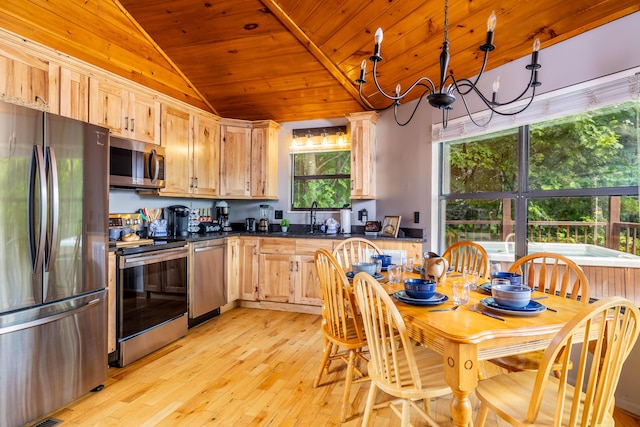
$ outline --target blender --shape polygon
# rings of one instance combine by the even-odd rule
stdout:
[[[215,205],[218,224],[219,224],[223,232],[227,232],[232,231],[229,221],[229,207],[227,201],[217,201]]]
[[[269,205],[263,204],[260,207],[259,214],[258,231],[263,232],[269,232],[269,224],[271,221],[273,208]]]

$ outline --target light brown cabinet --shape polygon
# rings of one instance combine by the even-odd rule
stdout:
[[[218,196],[219,192],[220,170],[220,123],[217,117],[198,114],[193,115],[193,140],[191,152],[191,193],[203,197]]]
[[[160,191],[161,195],[181,197],[215,197],[219,194],[220,132],[219,119],[215,116],[194,113],[169,105],[164,104],[162,110],[161,142],[166,154],[166,175],[165,188]]]
[[[278,199],[278,132],[281,128],[281,124],[268,120],[265,121],[254,121],[252,130],[251,157],[251,197],[255,198],[272,199]]]
[[[251,193],[251,123],[235,120],[222,119],[220,151],[220,196],[231,197],[248,198]]]
[[[335,241],[328,239],[301,239],[279,238],[261,238],[259,264],[259,300],[319,306],[321,305],[320,285],[315,271],[314,258],[315,251],[319,248],[324,248],[331,251]]]
[[[50,64],[49,79],[49,86],[50,112],[81,121],[89,122],[89,79],[88,75],[82,73],[57,64]]]
[[[260,238],[241,237],[239,243],[239,283],[240,299],[250,301],[258,301],[259,278],[258,274],[259,270],[259,256]]]
[[[165,188],[160,190],[160,194],[165,195],[176,195],[187,194],[191,192],[192,184],[192,179],[190,179],[191,150],[190,114],[180,109],[165,105],[162,109],[161,145],[165,148]]]
[[[226,279],[227,287],[227,302],[229,303],[240,299],[240,237],[230,237],[225,239],[227,247]]]
[[[45,109],[50,104],[49,95],[49,62],[26,54],[22,51],[9,46],[0,45],[0,99],[9,102],[28,106],[34,108]]]
[[[160,144],[160,103],[153,95],[141,92],[124,89],[121,84],[98,78],[91,78],[89,82],[89,121],[93,123],[110,129],[112,135],[156,144]]]
[[[375,128],[379,115],[375,112],[362,112],[347,115],[350,125],[351,151],[351,199],[372,199],[376,197],[375,174],[375,145],[376,139],[375,132]]]
[[[232,198],[278,199],[278,132],[282,126],[277,123],[269,120],[252,122],[239,120],[221,119],[220,154],[220,196]]]

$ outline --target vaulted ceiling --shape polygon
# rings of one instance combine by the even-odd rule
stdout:
[[[56,0],[9,0],[0,2],[0,27],[171,96],[224,117],[253,120],[272,119],[280,122],[340,117],[352,112],[363,111],[354,81],[359,75],[361,62],[373,53],[373,35],[379,26],[385,30],[378,75],[385,91],[392,92],[397,82],[406,88],[421,75],[437,79],[439,55],[443,37],[444,0]],[[544,63],[544,48],[639,10],[638,0],[542,0],[527,2],[516,0],[449,0],[449,35],[451,55],[450,71],[458,78],[475,76],[481,63],[478,46],[484,43],[487,17],[494,11],[498,17],[494,41],[496,48],[489,56],[489,69],[529,54],[533,40],[538,36],[542,42],[541,61],[544,67],[554,66]],[[368,83],[366,95],[371,104],[381,106],[384,102],[373,86]]]

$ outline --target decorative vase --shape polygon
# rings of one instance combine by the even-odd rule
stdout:
[[[281,229],[283,233],[286,233],[288,230],[288,226],[281,226]]]

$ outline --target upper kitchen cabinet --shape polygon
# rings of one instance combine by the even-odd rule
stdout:
[[[151,94],[126,89],[120,84],[97,78],[90,78],[89,118],[90,122],[110,129],[113,135],[156,144],[160,144],[160,102]]]
[[[346,116],[350,123],[351,145],[351,199],[371,199],[375,198],[375,144],[376,140],[375,133],[375,128],[379,115],[375,112],[363,112],[359,113],[353,113]]]
[[[191,190],[192,194],[204,197],[219,196],[220,168],[220,137],[221,131],[219,118],[211,115],[197,114],[193,116],[193,143],[191,163],[192,179],[192,185]]]
[[[279,124],[270,120],[263,121],[254,121],[252,130],[251,159],[251,195],[253,198],[278,199],[278,133],[282,126]]]
[[[89,122],[89,78],[87,74],[73,70],[67,67],[52,63],[49,71],[51,112],[67,117],[85,122]]]
[[[17,49],[9,46],[0,45],[0,99],[10,103],[25,105],[32,108],[37,108],[43,110],[50,104],[49,93],[49,62],[26,54]]]
[[[221,124],[220,165],[220,196],[236,198],[249,198],[251,194],[251,146],[252,126],[251,122],[229,119],[222,119]]]
[[[161,144],[165,148],[166,170],[165,188],[160,191],[160,195],[180,197],[201,197],[205,198],[218,196],[219,192],[220,166],[220,124],[218,116],[202,113],[197,113],[165,103],[162,108]]]
[[[190,194],[193,188],[193,176],[191,172],[192,167],[191,162],[193,152],[192,135],[190,131],[191,127],[191,117],[190,113],[182,109],[173,107],[166,104],[162,108],[162,116],[161,139],[162,145],[165,149],[165,187],[160,191],[160,195],[182,196]]]

